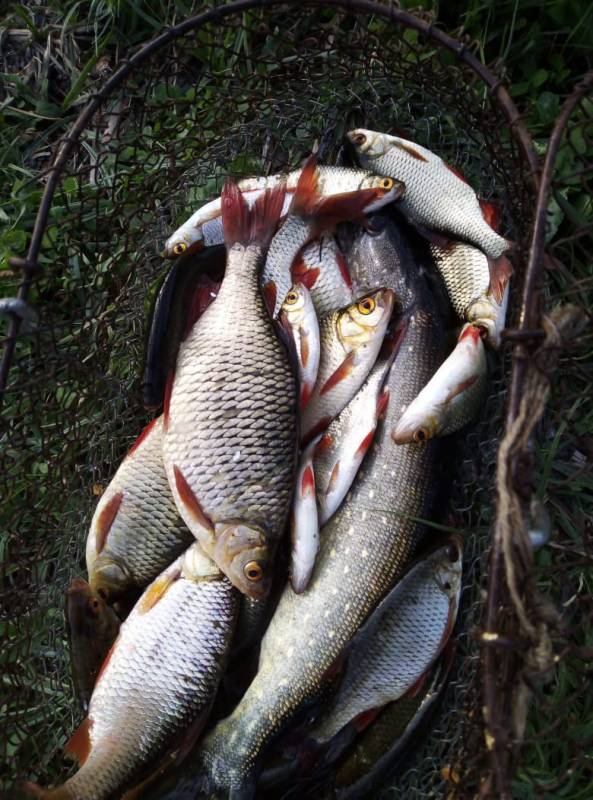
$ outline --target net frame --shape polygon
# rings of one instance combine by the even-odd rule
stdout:
[[[282,3],[276,0],[241,0],[235,3],[209,10],[170,29],[142,48],[120,67],[90,100],[67,136],[60,142],[55,159],[46,174],[47,180],[26,259],[12,259],[12,266],[22,271],[22,280],[18,289],[18,297],[26,302],[30,290],[40,271],[39,257],[56,193],[86,130],[91,128],[91,122],[117,94],[119,88],[159,51],[174,45],[177,40],[208,25],[254,9],[270,9],[278,7],[301,7],[299,3]],[[426,41],[451,54],[484,83],[490,102],[496,104],[507,123],[511,142],[521,154],[516,163],[521,172],[516,181],[521,187],[525,197],[529,197],[538,181],[537,161],[530,138],[501,78],[487,70],[472,53],[469,43],[456,41],[425,20],[402,11],[391,4],[376,3],[369,0],[329,1],[306,3],[313,10],[328,7],[343,10],[350,14],[376,15],[404,29],[419,32]],[[533,247],[525,275],[524,296],[519,322],[519,340],[526,331],[535,330],[535,316],[525,311],[533,305],[534,290],[533,279],[541,263],[534,255]],[[20,321],[15,317],[11,320],[4,344],[4,351],[0,375],[0,388],[4,389],[19,333]],[[526,219],[520,232],[518,263],[526,258],[528,245],[526,231],[529,227]],[[472,574],[480,568],[484,558],[484,539],[470,558]],[[502,413],[504,386],[502,381],[491,405],[496,406],[499,420]],[[491,767],[494,775],[501,773],[508,784],[511,766],[507,764],[500,769],[493,760]],[[460,512],[470,516],[473,499],[456,505]],[[490,451],[485,468],[487,474],[492,474],[495,455]],[[476,683],[476,674],[462,678],[466,688]],[[470,441],[479,444],[482,440],[479,425]],[[467,459],[464,470],[476,470],[474,457]],[[121,446],[112,448],[112,464],[121,454]],[[512,376],[517,374],[517,364],[523,361],[517,357]],[[71,551],[76,551],[80,543],[72,542]],[[475,760],[473,782],[478,778]],[[422,768],[417,766],[410,769],[412,773]],[[508,373],[508,358],[503,370]],[[481,623],[477,616],[473,627]],[[459,793],[464,790],[459,786],[454,789]],[[494,760],[499,752],[494,747]],[[496,585],[503,590],[503,584]],[[477,666],[475,657],[472,663]]]

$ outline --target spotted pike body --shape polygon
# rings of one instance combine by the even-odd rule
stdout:
[[[403,335],[387,384],[390,392],[385,417],[349,497],[323,530],[314,577],[306,592],[297,596],[290,587],[285,590],[263,640],[257,676],[231,716],[219,723],[205,740],[199,756],[212,784],[223,790],[241,790],[246,797],[260,758],[267,745],[321,689],[342,651],[403,570],[423,531],[416,519],[429,516],[432,492],[435,484],[436,444],[396,446],[388,433],[399,417],[402,405],[410,403],[441,362],[442,323],[424,279],[414,264],[391,277],[401,303]]]
[[[229,199],[228,216],[222,219],[229,226],[227,268],[217,298],[205,311],[181,346],[169,402],[165,406],[164,458],[169,482],[179,510],[189,528],[237,588],[255,598],[266,596],[270,587],[275,549],[287,523],[297,454],[297,400],[294,367],[273,326],[259,288],[259,273],[282,206],[283,192],[262,196],[252,211],[248,210],[235,186],[223,198]]]
[[[173,747],[187,747],[195,740],[206,721],[225,665],[236,613],[237,596],[229,582],[195,543],[150,585],[129,615],[101,671],[90,702],[88,716],[69,743],[67,750],[79,759],[80,770],[62,786],[50,791],[28,786],[30,794],[49,800],[103,800],[122,792],[136,781]]]
[[[159,416],[147,426],[123,461],[109,485],[100,498],[92,520],[86,546],[86,562],[91,590],[103,592],[111,602],[130,589],[143,588],[184,551],[193,541],[192,535],[180,516],[170,489],[163,461],[163,419]]]

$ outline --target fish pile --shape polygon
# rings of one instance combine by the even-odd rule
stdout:
[[[241,796],[361,797],[390,769],[426,723],[446,683],[461,588],[462,538],[434,533],[429,521],[447,469],[444,437],[473,421],[487,393],[487,349],[499,347],[508,297],[511,244],[499,234],[496,209],[480,199],[462,176],[435,153],[400,137],[359,129],[347,134],[355,166],[319,165],[314,156],[293,172],[227,183],[220,196],[198,209],[166,242],[164,256],[176,260],[157,299],[149,342],[144,400],[161,411],[140,435],[99,500],[86,541],[88,580],[74,579],[66,603],[73,677],[87,716],[65,747],[80,769],[61,786],[48,790],[30,782],[20,787],[25,796],[62,800],[153,797]]]

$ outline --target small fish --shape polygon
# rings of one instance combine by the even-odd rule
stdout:
[[[301,413],[306,406],[313,390],[317,377],[320,358],[320,333],[317,315],[308,289],[302,284],[295,284],[287,294],[282,305],[282,312],[289,325],[298,360],[299,374],[300,409]]]
[[[438,658],[449,638],[455,624],[461,591],[462,547],[459,538],[451,537],[448,541],[418,561],[403,577],[358,632],[345,652],[346,663],[338,692],[331,701],[328,708],[309,733],[310,738],[319,743],[330,741],[348,724],[401,697],[409,691]]]
[[[265,292],[270,296],[270,309],[273,317],[277,316],[282,302],[291,285],[291,269],[294,261],[303,247],[322,232],[342,221],[362,218],[364,214],[373,211],[401,196],[403,189],[402,184],[388,177],[369,176],[366,182],[367,188],[325,196],[319,190],[319,172],[313,155],[301,171],[288,216],[271,241],[262,277]]]
[[[222,210],[221,199],[218,197],[204,205],[188,218],[166,241],[163,256],[169,258],[176,258],[186,253],[198,252],[202,248],[224,243],[224,237],[221,218]],[[318,191],[321,196],[326,197],[347,192],[354,192],[371,188],[375,185],[376,176],[363,169],[318,165]],[[281,218],[288,213],[302,170],[298,169],[285,174],[279,174],[266,177],[249,178],[241,180],[238,185],[248,206],[252,208],[257,200],[266,190],[285,186],[286,194],[280,214]],[[385,176],[388,185],[393,186],[391,179]],[[399,190],[403,190],[401,183],[397,182]]]
[[[303,441],[308,441],[327,427],[355,395],[364,382],[377,357],[386,332],[394,302],[394,291],[382,288],[363,296],[347,308],[335,312],[320,320],[321,355],[317,381],[308,404],[302,416],[301,427]]]
[[[315,477],[313,467],[313,455],[318,439],[314,439],[302,453],[296,482],[291,531],[292,546],[290,575],[292,587],[296,593],[302,593],[307,587],[314,567],[316,555],[319,547],[319,526],[317,509]]]
[[[192,543],[193,537],[178,513],[169,485],[163,462],[163,417],[158,417],[147,426],[133,445],[100,499],[93,516],[86,545],[86,562],[91,590],[103,595],[110,604],[132,589],[143,588]]]
[[[394,358],[380,359],[374,366],[362,387],[320,438],[314,452],[314,470],[320,526],[324,525],[333,515],[342,503],[354,480],[362,462],[373,440],[378,422],[385,410],[389,397],[388,390],[383,390],[393,359]]]
[[[440,231],[480,248],[489,257],[490,279],[491,289],[495,292],[498,285],[506,283],[510,262],[501,256],[512,246],[490,226],[474,189],[455,170],[433,152],[413,142],[398,137],[364,129],[358,129],[347,133],[347,137],[354,148],[357,159],[362,166],[385,174],[396,176],[406,184],[406,193],[399,206],[403,214],[419,228]]]
[[[407,407],[392,434],[393,440],[398,444],[413,442],[422,443],[436,436],[443,436],[459,430],[475,418],[484,399],[487,382],[487,365],[485,351],[479,328],[468,323],[463,328],[455,348],[435,373],[413,402]]]
[[[250,211],[235,184],[228,184],[221,196],[228,256],[225,275],[216,300],[207,308],[180,347],[174,379],[164,410],[165,429],[163,453],[169,482],[179,510],[194,535],[238,589],[256,599],[266,597],[271,585],[275,550],[285,528],[289,513],[297,458],[297,388],[293,365],[285,347],[279,340],[260,291],[259,280],[269,242],[275,232],[284,197],[283,187],[262,195]]]
[[[24,787],[29,796],[51,800],[107,800],[141,780],[169,750],[178,748],[180,760],[197,739],[207,719],[227,659],[237,608],[237,595],[229,582],[195,543],[149,586],[121,627],[119,635],[102,667],[90,702],[88,715],[65,747],[78,761],[81,769],[62,786],[47,790],[30,783]]]
[[[307,245],[292,263],[291,271],[293,283],[302,283],[309,289],[318,317],[322,317],[335,310],[349,305],[355,298],[352,285],[352,280],[347,263],[334,238],[331,234],[323,234],[320,238]]]
[[[99,593],[92,590],[87,582],[81,579],[73,579],[66,593],[66,620],[69,644],[71,670],[77,694],[84,708],[87,708],[100,667],[117,636],[120,626],[120,619]]]

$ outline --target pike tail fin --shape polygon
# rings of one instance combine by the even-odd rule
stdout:
[[[236,183],[230,181],[225,184],[221,195],[222,219],[225,241],[228,249],[235,244],[248,245],[258,245],[263,248],[267,248],[276,231],[282,212],[286,190],[284,184],[267,190],[258,197],[251,209]]]

